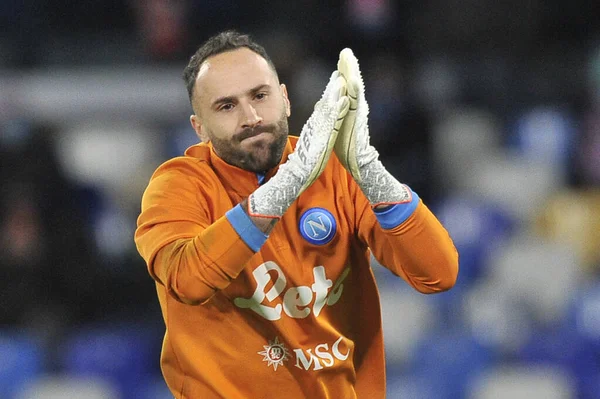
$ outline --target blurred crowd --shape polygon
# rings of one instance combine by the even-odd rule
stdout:
[[[191,111],[181,73],[197,46],[214,33],[231,27],[250,34],[267,49],[288,89],[292,106],[290,129],[297,134],[318,100],[342,47],[352,47],[362,65],[369,104],[372,141],[391,173],[417,191],[450,231],[460,253],[460,275],[455,289],[437,296],[422,296],[373,262],[382,295],[390,398],[559,398],[600,399],[600,10],[594,1],[388,0],[283,1],[189,0],[127,0],[29,1],[5,0],[0,3],[0,217],[0,397],[9,399],[74,397],[159,399],[168,397],[157,367],[164,328],[153,284],[132,240],[141,195],[154,168],[167,159],[179,155],[197,139],[187,120]]]

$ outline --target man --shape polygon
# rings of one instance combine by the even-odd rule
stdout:
[[[288,136],[289,101],[285,85],[279,83],[275,67],[263,48],[244,35],[230,31],[211,37],[191,59],[184,73],[193,110],[190,123],[203,143],[189,147],[184,156],[167,161],[156,170],[143,197],[135,240],[156,286],[166,326],[161,365],[166,382],[176,398],[380,398],[385,396],[385,368],[379,296],[369,262],[371,251],[380,262],[422,293],[432,293],[448,290],[457,277],[457,254],[449,235],[415,193],[392,177],[379,161],[377,151],[369,145],[367,118],[368,109],[357,60],[349,49],[341,52],[338,66],[299,137]]]

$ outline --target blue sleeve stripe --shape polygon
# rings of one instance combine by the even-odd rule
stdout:
[[[400,225],[410,217],[416,209],[419,202],[419,196],[415,192],[411,190],[412,197],[411,201],[406,203],[396,204],[387,209],[380,211],[375,210],[375,214],[382,228],[387,229],[391,229]]]
[[[227,218],[233,227],[243,240],[254,252],[258,252],[267,239],[268,237],[255,225],[247,214],[243,210],[240,203],[226,213]]]

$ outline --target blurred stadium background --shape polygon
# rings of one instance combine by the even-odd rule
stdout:
[[[342,47],[354,48],[365,74],[373,140],[387,166],[401,180],[412,186],[444,222],[459,249],[461,270],[455,289],[436,296],[419,295],[378,265],[373,266],[382,290],[390,398],[490,399],[495,398],[600,399],[600,9],[596,0],[432,0],[428,1],[356,0],[321,1],[149,0],[1,0],[0,5],[0,302],[0,399],[101,398],[167,399],[158,365],[163,327],[154,287],[132,240],[142,192],[154,168],[196,141],[187,119],[190,113],[181,71],[198,45],[210,35],[229,27],[250,33],[267,48],[289,90],[292,103],[291,130],[298,133],[318,97]]]

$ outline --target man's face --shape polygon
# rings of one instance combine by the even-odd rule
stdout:
[[[285,86],[279,83],[276,75],[265,59],[247,48],[241,48],[210,57],[201,65],[196,82],[193,97],[193,106],[195,114],[191,116],[190,121],[201,140],[212,142],[215,151],[226,163],[254,172],[263,172],[279,164],[289,134],[287,119],[290,114],[290,106]]]

